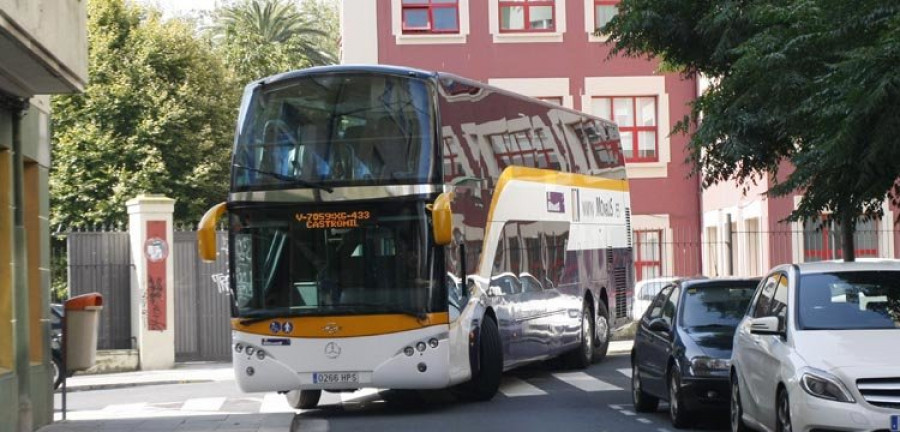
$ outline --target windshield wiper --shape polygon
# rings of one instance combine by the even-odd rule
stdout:
[[[323,190],[330,193],[333,192],[333,188],[317,183],[274,172],[267,171],[235,163],[232,163],[233,167],[261,174],[283,181],[287,182],[292,185],[296,185]]]
[[[281,318],[286,316],[289,312],[289,310],[285,308],[278,309],[272,310],[267,310],[260,312],[249,314],[243,317],[239,317],[240,321],[238,322],[242,325],[248,325],[268,320],[275,318]]]
[[[386,308],[378,310],[378,312],[397,313],[411,316],[420,321],[425,321],[427,318],[427,314],[425,310],[421,309],[403,308],[381,303],[354,303],[350,304],[341,304],[331,306],[333,307],[363,307]]]

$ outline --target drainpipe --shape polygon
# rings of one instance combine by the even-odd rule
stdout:
[[[29,104],[28,99],[0,94],[0,105],[12,112],[12,119],[13,209],[14,213],[13,252],[14,340],[15,367],[18,385],[18,431],[24,432],[33,430],[33,405],[31,399],[29,336],[29,296],[27,273],[26,233],[24,226],[24,160],[22,151],[21,123]]]

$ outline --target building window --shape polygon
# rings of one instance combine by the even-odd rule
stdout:
[[[627,162],[658,162],[658,135],[656,97],[627,97],[597,97],[592,100],[592,112],[599,117],[615,122],[619,126],[621,146]]]
[[[824,222],[820,220],[806,220],[804,224],[803,237],[804,251],[804,261],[808,262],[839,259],[843,258],[841,225],[833,221]],[[865,222],[859,221],[856,226],[856,230],[854,234],[854,245],[856,258],[873,257],[878,257],[878,235],[876,221],[870,220]]]
[[[500,18],[500,32],[550,32],[555,31],[555,23],[554,18],[555,8],[555,0],[499,0]]]
[[[459,33],[459,9],[457,0],[402,0],[401,8],[402,20],[402,30],[404,34],[431,33]]]
[[[593,0],[594,5],[593,6],[595,31],[599,30],[609,22],[617,13],[619,0]]]
[[[638,281],[658,277],[662,275],[661,246],[662,230],[635,230],[634,235],[636,245],[635,250],[635,268]]]

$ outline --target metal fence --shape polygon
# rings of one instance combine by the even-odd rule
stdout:
[[[132,274],[134,270],[131,260],[128,232],[101,229],[97,231],[82,231],[57,234],[51,266],[65,265],[66,273],[59,270],[52,271],[56,275],[65,274],[69,295],[74,296],[98,291],[103,297],[105,307],[99,317],[98,349],[127,349],[133,347],[131,328],[131,294],[130,287]],[[59,281],[55,281],[54,285],[58,285]]]
[[[54,302],[62,302],[66,297],[92,292],[99,292],[104,297],[104,308],[101,315],[97,349],[133,349],[131,321],[132,309],[131,284],[134,274],[129,237],[128,233],[121,230],[98,228],[91,230],[54,233],[52,244],[51,270]],[[226,360],[230,358],[230,295],[227,289],[223,290],[215,281],[226,274],[227,256],[224,252],[215,263],[205,263],[199,259],[196,247],[196,232],[179,230],[174,233],[174,244],[170,256],[174,261],[175,356],[177,361],[198,360]],[[219,233],[219,241],[223,246],[227,238],[224,233]]]

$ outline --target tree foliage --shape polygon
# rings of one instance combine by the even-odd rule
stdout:
[[[177,20],[162,21],[159,14],[120,0],[92,0],[88,5],[89,51],[89,84],[83,94],[54,97],[53,162],[50,181],[52,223],[70,226],[104,224],[121,225],[127,220],[125,202],[140,193],[164,194],[177,199],[174,218],[179,221],[196,221],[206,208],[223,197],[227,191],[227,162],[233,128],[234,106],[225,69],[205,44],[194,36],[194,30],[188,23]]]
[[[620,14],[603,29],[614,45],[614,52],[635,56],[654,56],[681,67],[687,75],[703,74],[711,78],[711,88],[694,102],[691,116],[678,124],[676,131],[687,132],[697,128],[691,138],[689,161],[702,176],[705,186],[729,180],[745,185],[767,177],[775,181],[768,193],[778,197],[798,191],[804,193],[799,206],[788,219],[816,218],[827,209],[845,227],[844,256],[852,260],[852,228],[858,218],[882,217],[881,204],[888,197],[898,201],[897,179],[900,174],[900,147],[894,143],[900,124],[895,112],[900,102],[900,78],[894,70],[900,62],[900,4],[893,0],[865,0],[850,2],[835,0],[621,0]],[[777,176],[785,162],[793,168],[785,175]]]
[[[235,3],[217,9],[212,16],[213,23],[207,29],[216,50],[235,75],[237,81],[244,84],[270,75],[295,69],[335,63],[337,58],[337,44],[335,36],[339,34],[336,3],[328,0],[307,0],[301,5],[291,0],[240,0]]]

